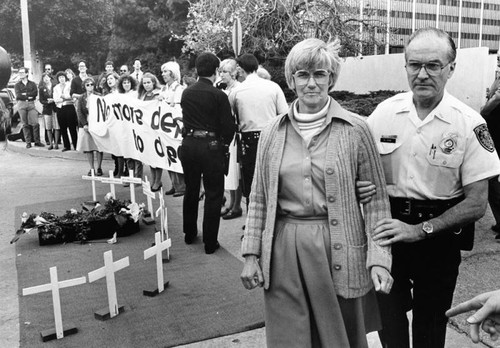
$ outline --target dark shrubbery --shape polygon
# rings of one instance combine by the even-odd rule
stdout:
[[[346,109],[362,116],[368,116],[371,114],[378,104],[385,100],[403,91],[379,90],[381,91],[376,91],[365,94],[355,94],[351,92],[345,91],[335,91],[329,94],[337,101]]]

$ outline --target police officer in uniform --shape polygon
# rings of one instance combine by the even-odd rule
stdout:
[[[367,120],[381,155],[391,204],[392,218],[381,219],[375,226],[374,237],[382,246],[391,245],[393,257],[392,275],[395,281],[389,295],[378,295],[383,327],[379,334],[384,348],[410,348],[407,312],[413,309],[412,335],[414,348],[443,348],[445,341],[447,318],[444,313],[451,305],[461,258],[460,250],[472,250],[474,222],[484,215],[487,204],[488,179],[500,173],[500,163],[484,120],[479,114],[446,92],[445,86],[455,69],[456,48],[453,41],[446,32],[433,28],[423,28],[415,32],[410,38],[405,50],[406,70],[411,92],[399,94],[381,103]]]
[[[195,64],[199,78],[197,82],[184,90],[181,100],[184,127],[182,144],[179,153],[185,177],[186,189],[183,204],[183,226],[186,244],[192,244],[197,236],[197,225],[200,182],[202,177],[205,190],[205,201],[203,223],[203,239],[206,254],[213,254],[220,246],[217,240],[224,189],[224,177],[226,154],[235,132],[235,125],[227,95],[213,86],[219,64],[219,60],[213,53],[204,52],[197,57]]]

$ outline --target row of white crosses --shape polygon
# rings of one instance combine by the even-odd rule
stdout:
[[[58,280],[57,267],[50,267],[50,283],[22,289],[23,296],[52,291],[53,308],[55,323],[55,330],[48,330],[40,332],[44,342],[55,338],[61,339],[65,336],[76,333],[77,329],[72,325],[66,325],[65,329],[63,328],[59,290],[63,288],[84,284],[86,283],[86,277],[82,277],[61,281]],[[98,269],[88,273],[89,284],[102,278],[106,279],[107,292],[108,298],[108,311],[104,310],[97,311],[94,315],[96,319],[102,320],[111,319],[124,311],[124,306],[118,306],[115,277],[115,272],[124,269],[130,265],[128,256],[117,261],[113,261],[112,250],[104,252],[104,266]],[[161,232],[155,232],[155,245],[145,250],[144,251],[144,260],[156,255],[157,279],[158,288],[152,291],[144,290],[143,295],[151,297],[162,293],[168,284],[164,282],[162,253],[171,246],[171,239],[166,239],[162,241]]]
[[[41,333],[43,342],[56,338],[60,339],[68,335],[76,333],[77,329],[72,325],[68,325],[63,329],[59,289],[87,283],[85,277],[76,278],[59,282],[57,272],[57,267],[50,267],[50,283],[23,289],[23,296],[49,291],[52,291],[54,317],[55,321],[55,330],[46,330]],[[118,305],[116,291],[115,272],[125,268],[130,265],[128,256],[115,262],[113,261],[112,250],[104,252],[104,266],[87,274],[90,283],[105,277],[106,281],[108,298],[108,311],[103,310],[93,313],[96,319],[104,320],[112,318],[124,311],[124,307]],[[152,297],[162,293],[168,284],[164,282],[163,271],[163,250],[167,255],[167,260],[171,259],[168,251],[171,246],[171,240],[168,235],[167,209],[163,197],[163,188],[159,196],[160,206],[156,212],[156,216],[160,215],[161,219],[160,231],[155,233],[155,244],[144,251],[144,260],[156,255],[157,281],[158,288],[154,290],[144,290],[143,295]],[[113,197],[116,197],[114,185],[126,182],[130,183],[131,201],[135,203],[135,184],[142,184],[143,192],[147,198],[149,212],[153,212],[153,205],[152,200],[156,198],[156,192],[152,192],[147,176],[143,182],[140,178],[135,178],[131,169],[128,177],[113,178],[113,170],[109,172],[109,178],[96,176],[93,169],[90,176],[82,176],[82,179],[92,181],[93,200],[96,201],[96,189],[95,182],[109,183]]]

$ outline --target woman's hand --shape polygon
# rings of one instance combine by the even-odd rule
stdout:
[[[83,128],[86,132],[89,132],[88,127],[88,125],[84,125]]]
[[[371,201],[372,196],[376,193],[376,186],[369,181],[356,181],[356,196],[358,199],[359,203],[365,204]]]
[[[258,286],[262,288],[264,281],[263,274],[261,270],[260,266],[257,260],[257,256],[253,255],[247,255],[245,259],[244,267],[240,277],[245,288],[250,290]]]
[[[376,291],[385,294],[389,294],[393,284],[393,279],[389,272],[386,268],[379,266],[373,266],[370,271],[371,271],[371,275],[374,286]]]

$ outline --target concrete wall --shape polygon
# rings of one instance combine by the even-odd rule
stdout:
[[[388,55],[382,55],[346,58],[342,65],[342,69],[334,90],[345,90],[361,94],[381,90],[400,90],[405,91],[409,90],[406,73],[404,54],[392,54]],[[488,47],[458,49],[456,71],[447,84],[447,91],[478,111],[485,101],[486,89],[493,82],[496,63],[496,55],[488,55]]]

